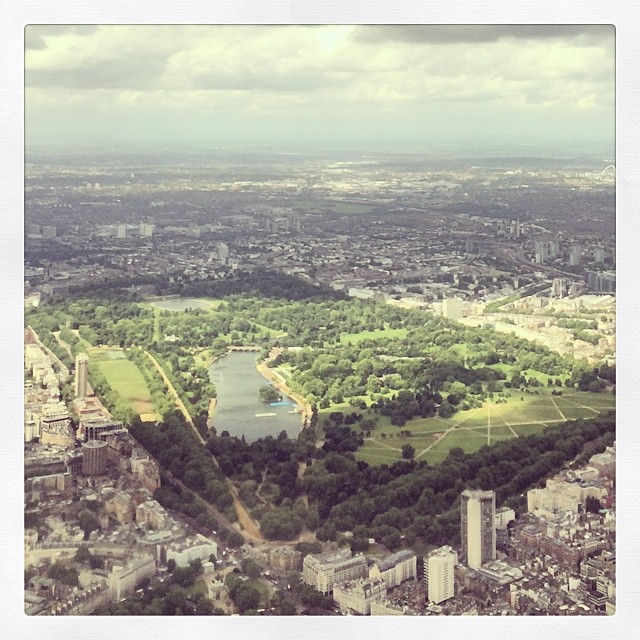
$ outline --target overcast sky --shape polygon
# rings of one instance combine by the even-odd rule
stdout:
[[[613,150],[615,123],[615,34],[613,26],[530,25],[264,26],[161,26],[32,26],[25,29],[25,102],[27,147],[43,144],[130,146],[151,145],[308,144],[428,147],[448,143],[454,146],[488,144],[573,146],[587,150],[607,146]]]

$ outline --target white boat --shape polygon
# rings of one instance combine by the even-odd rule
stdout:
[[[277,414],[273,412],[268,412],[270,413],[259,413],[255,414],[255,417],[272,417],[277,415]]]

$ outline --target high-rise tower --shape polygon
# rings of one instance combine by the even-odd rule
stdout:
[[[494,491],[464,490],[461,496],[461,527],[462,557],[469,568],[478,568],[483,564],[496,558],[495,505],[495,495]]]
[[[428,592],[428,600],[437,604],[455,596],[455,567],[457,563],[458,557],[457,553],[449,546],[444,546],[434,550],[425,558],[424,563],[425,582]]]
[[[88,357],[86,353],[81,353],[76,356],[75,390],[75,396],[78,398],[85,398],[88,394]]]

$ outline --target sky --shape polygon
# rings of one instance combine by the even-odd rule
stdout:
[[[610,25],[454,25],[107,25],[28,25],[25,30],[25,133],[27,149],[42,145],[123,147],[177,145],[227,146],[231,145],[413,147],[499,145],[613,149],[615,133],[615,28]]]

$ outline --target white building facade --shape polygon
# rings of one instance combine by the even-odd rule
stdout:
[[[429,601],[438,604],[455,596],[455,567],[458,562],[458,554],[449,546],[443,546],[431,552],[424,561],[425,579]]]

